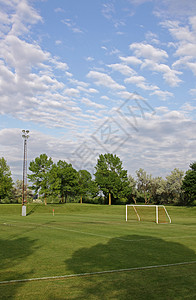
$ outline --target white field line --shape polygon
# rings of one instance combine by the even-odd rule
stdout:
[[[108,239],[115,239],[124,241],[128,242],[132,242],[149,241],[155,240],[157,239],[156,237],[152,238],[133,239],[126,239],[104,235],[87,232],[82,231],[78,230],[68,229],[60,227],[55,226],[51,226],[43,224],[39,224],[29,223],[24,226],[28,228],[37,227],[44,227],[53,229],[58,230],[66,231],[67,232],[72,232],[87,235],[100,237]],[[163,239],[181,239],[190,238],[194,238],[194,236],[190,236],[170,237],[166,236],[168,237],[160,237]],[[9,223],[4,223],[1,225],[8,226],[14,226],[23,227],[24,225],[23,223],[21,226],[17,224],[18,225],[7,224]],[[16,223],[18,222],[16,221],[12,221]],[[31,226],[28,226],[29,225]]]
[[[158,265],[146,266],[140,267],[136,267],[124,269],[110,270],[100,271],[75,274],[64,275],[47,277],[32,278],[24,279],[12,280],[4,281],[0,281],[0,284],[4,284],[17,283],[33,281],[47,280],[56,279],[64,279],[69,278],[86,276],[99,275],[110,273],[124,272],[140,270],[146,270],[158,268],[163,268],[167,267],[178,266],[194,264],[196,263],[196,261],[191,261],[189,262],[182,262],[170,264]]]

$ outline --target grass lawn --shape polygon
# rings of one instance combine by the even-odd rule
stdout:
[[[21,217],[21,205],[0,205],[0,299],[44,299],[48,300],[57,299],[144,299],[196,299],[196,208],[169,207],[167,208],[172,220],[172,224],[158,224],[151,222],[125,221],[125,206],[107,206],[84,204],[51,204],[47,205],[28,205],[27,210],[27,217]],[[49,278],[31,281],[19,281],[25,279],[42,278],[47,277]],[[63,278],[52,278],[53,276],[68,276]],[[3,283],[3,281],[18,280],[15,282]]]

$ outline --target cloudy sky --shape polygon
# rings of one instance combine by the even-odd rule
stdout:
[[[72,163],[76,169],[85,168],[92,172],[99,154],[109,152],[117,154],[123,162],[124,167],[132,176],[141,167],[154,176],[167,176],[175,167],[187,171],[191,162],[195,161],[196,137],[195,111],[196,107],[196,2],[184,0],[57,0],[0,0],[0,157],[4,157],[11,168],[13,179],[22,178],[23,142],[21,135],[21,129],[30,129],[30,136],[28,143],[28,162],[45,152],[55,162],[61,159]]]

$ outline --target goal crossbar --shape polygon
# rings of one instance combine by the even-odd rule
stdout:
[[[166,207],[163,205],[143,205],[127,204],[126,207],[126,221],[128,221],[128,211],[129,207],[132,208],[135,213],[137,217],[138,221],[141,221],[141,215],[139,211],[139,208],[155,208],[155,212],[154,216],[155,218],[155,222],[158,224],[162,223],[160,220],[159,212],[161,208],[164,212],[165,216],[166,216],[168,221],[163,223],[171,223],[171,219],[168,212],[167,211]],[[148,214],[148,212],[145,213]]]

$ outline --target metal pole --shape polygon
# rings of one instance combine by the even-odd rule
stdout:
[[[23,166],[23,184],[22,188],[23,186],[22,191],[22,207],[25,203],[25,178],[26,168],[26,164],[25,160],[26,162],[26,157],[25,153],[26,149],[26,140],[24,137],[24,151]]]
[[[29,134],[28,136],[29,130],[22,130],[23,135],[22,136],[24,140],[24,150],[23,167],[23,179],[22,196],[22,216],[26,216],[26,208],[25,204],[27,203],[27,140],[29,136]]]

